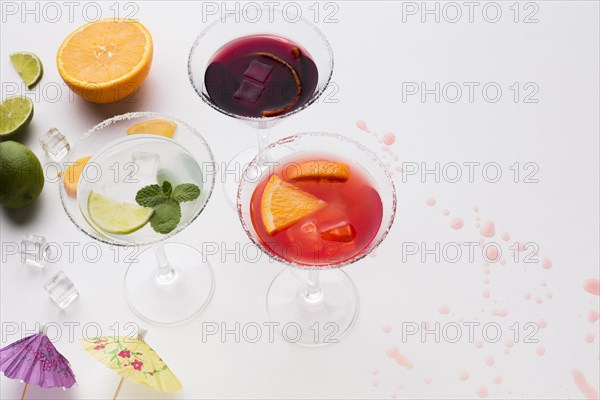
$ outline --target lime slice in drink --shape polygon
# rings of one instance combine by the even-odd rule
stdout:
[[[0,138],[5,139],[23,130],[31,121],[33,117],[33,103],[28,97],[16,96],[14,97],[9,97],[0,103]]]
[[[150,219],[154,211],[152,208],[148,208],[129,203],[121,203],[113,200],[91,191],[88,198],[88,212],[91,219],[100,229],[108,233],[119,234],[129,234],[138,230],[144,226]]]
[[[30,89],[41,79],[43,72],[42,64],[40,60],[35,54],[27,52],[16,52],[9,55],[13,65],[22,78],[27,87]]]

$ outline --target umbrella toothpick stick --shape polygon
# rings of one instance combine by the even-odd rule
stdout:
[[[113,400],[116,400],[120,392],[124,382],[124,378],[122,376],[121,379],[116,390],[114,395]]]
[[[25,385],[21,398],[21,400],[24,400],[26,395],[26,393],[28,389],[29,384],[25,384]]]

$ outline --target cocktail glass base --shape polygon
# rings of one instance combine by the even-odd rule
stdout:
[[[310,288],[308,284],[310,271],[293,268],[286,268],[275,277],[268,290],[266,302],[268,315],[271,322],[277,323],[276,328],[286,341],[308,346],[320,346],[337,343],[352,327],[358,315],[359,303],[358,291],[350,277],[340,269],[329,269],[318,272],[318,283]]]
[[[208,306],[214,291],[214,274],[212,268],[201,252],[190,246],[179,243],[164,243],[166,256],[175,273],[168,282],[163,282],[158,278],[156,265],[157,261],[154,251],[150,248],[143,250],[128,267],[124,279],[124,293],[128,304],[131,309],[138,317],[147,322],[156,325],[178,325],[189,321],[199,315]]]

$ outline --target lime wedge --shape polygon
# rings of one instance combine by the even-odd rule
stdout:
[[[30,89],[41,79],[43,73],[43,69],[41,61],[35,54],[27,52],[16,52],[9,55],[13,65],[22,78],[27,87]]]
[[[154,211],[152,208],[148,208],[129,203],[121,203],[113,200],[91,191],[88,200],[88,212],[91,220],[102,230],[108,233],[119,234],[129,234],[138,230],[144,226],[149,221]]]
[[[33,102],[27,97],[16,96],[14,97],[9,97],[0,103],[0,138],[4,139],[20,132],[30,123],[33,117],[33,110],[34,112]]]

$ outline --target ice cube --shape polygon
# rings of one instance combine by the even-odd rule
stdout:
[[[129,172],[123,181],[126,183],[136,183],[140,188],[149,185],[157,183],[157,177],[160,164],[160,157],[157,153],[143,152],[135,152],[132,156],[133,168],[125,168]]]
[[[272,71],[273,67],[269,65],[260,62],[256,60],[253,60],[245,71],[243,75],[250,78],[254,79],[258,82],[262,83],[266,82]]]
[[[330,225],[327,230],[321,230],[320,237],[325,240],[335,242],[350,242],[354,240],[356,236],[356,231],[353,225],[344,221],[339,221],[337,224],[332,226]]]
[[[265,89],[263,85],[244,79],[241,84],[237,91],[235,92],[234,97],[237,99],[246,101],[253,104],[259,99]]]

